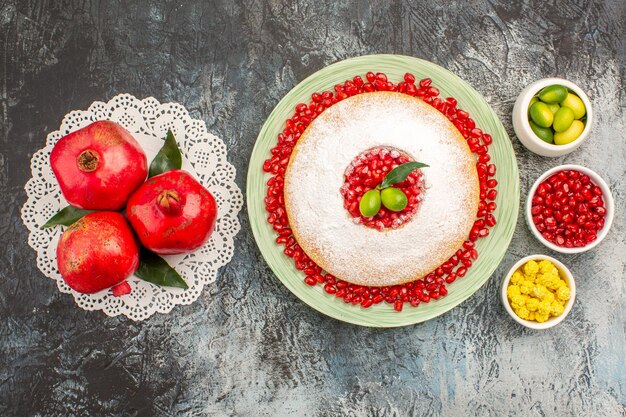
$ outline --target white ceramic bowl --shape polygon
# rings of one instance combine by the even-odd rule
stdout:
[[[506,310],[511,317],[520,324],[526,327],[537,330],[544,330],[559,324],[570,312],[575,301],[576,293],[576,288],[573,276],[569,269],[559,261],[549,256],[537,254],[528,256],[519,260],[509,271],[502,281],[501,288],[501,300]],[[568,284],[571,293],[570,298],[564,307],[564,312],[559,316],[550,318],[545,322],[541,323],[533,321],[525,320],[516,315],[509,303],[507,295],[507,289],[511,277],[516,270],[530,260],[540,261],[543,260],[550,260],[557,268],[561,276]]]
[[[529,191],[527,198],[525,210],[526,212],[526,221],[531,231],[536,238],[547,247],[553,250],[561,253],[570,254],[582,253],[591,249],[598,245],[606,236],[612,224],[615,210],[613,198],[610,189],[604,180],[596,173],[580,165],[567,165],[561,165],[548,170],[537,179]],[[534,224],[531,211],[532,205],[532,199],[540,183],[541,183],[553,174],[563,170],[576,170],[589,176],[593,182],[602,189],[604,202],[604,206],[606,209],[605,222],[603,227],[597,234],[596,240],[582,247],[568,248],[558,246],[544,238]]]
[[[591,103],[584,91],[575,84],[567,80],[558,78],[545,78],[532,83],[522,90],[515,103],[513,110],[513,127],[518,138],[526,148],[535,153],[543,156],[556,157],[570,153],[580,146],[586,139],[590,133],[593,121],[593,112]],[[530,126],[528,118],[528,112],[530,101],[542,88],[552,85],[562,85],[576,93],[583,102],[586,109],[586,121],[585,128],[579,137],[571,143],[564,145],[556,145],[545,142],[535,135]]]

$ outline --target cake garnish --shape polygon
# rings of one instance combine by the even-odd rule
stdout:
[[[428,167],[429,165],[419,162],[412,161],[401,164],[390,171],[379,185],[365,193],[360,200],[359,207],[361,214],[365,217],[370,217],[374,216],[380,211],[381,203],[388,209],[395,212],[399,212],[406,208],[408,201],[406,194],[400,189],[391,186],[402,182],[415,170],[424,167]]]
[[[411,161],[400,165],[391,170],[384,178],[380,185],[375,188],[381,190],[403,181],[415,170],[424,167],[429,167],[429,165],[419,162]]]

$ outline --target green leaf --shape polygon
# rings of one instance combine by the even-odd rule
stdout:
[[[69,205],[58,212],[45,223],[41,228],[42,229],[48,228],[57,225],[63,225],[68,226],[72,224],[84,216],[94,211],[91,210],[85,210]]]
[[[398,166],[392,170],[387,174],[378,188],[381,189],[387,188],[392,185],[399,183],[403,181],[416,169],[424,167],[428,167],[429,165],[419,162],[408,162]]]
[[[182,165],[182,157],[174,136],[171,130],[168,130],[164,144],[152,162],[149,169],[149,177],[152,177],[174,169],[180,169]]]
[[[156,254],[142,247],[140,254],[140,261],[138,269],[135,271],[135,275],[141,279],[159,286],[176,287],[186,289],[188,289],[188,286],[182,277],[162,258]]]

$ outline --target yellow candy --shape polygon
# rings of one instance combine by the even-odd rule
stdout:
[[[515,310],[515,311],[518,317],[522,318],[523,319],[528,319],[529,317],[529,310],[525,307],[521,307]]]
[[[537,311],[538,307],[540,301],[536,298],[529,298],[526,302],[525,304],[527,309],[532,312],[533,312]]]
[[[534,281],[535,281],[536,284],[546,285],[546,282],[549,282],[550,276],[539,272],[536,276]]]
[[[556,292],[556,297],[560,300],[569,300],[571,293],[569,288],[565,286],[558,288],[558,290]]]
[[[551,303],[548,301],[540,301],[538,305],[537,312],[537,314],[545,315],[549,315],[551,311]]]
[[[541,273],[537,275],[536,283],[540,284],[546,287],[550,288],[555,285],[555,280],[553,276],[549,273]]]
[[[521,295],[520,288],[516,285],[510,285],[507,289],[507,295],[509,299],[511,299],[515,296]]]
[[[555,301],[555,297],[554,293],[548,290],[548,291],[543,298],[542,301],[547,301],[551,303]]]
[[[521,284],[521,283],[524,279],[524,277],[522,273],[518,270],[513,273],[510,279],[510,284],[515,285]]]
[[[535,320],[536,314],[534,311],[530,311],[528,316],[528,320],[533,321]]]
[[[559,316],[564,312],[564,308],[562,304],[561,305],[558,301],[554,301],[551,305],[551,315],[555,317]]]
[[[542,300],[546,297],[549,292],[549,290],[544,286],[540,284],[538,284],[534,286],[532,293],[533,296]]]
[[[532,281],[526,280],[522,282],[520,286],[520,292],[523,294],[530,294],[532,291],[534,287],[534,283]]]
[[[524,306],[528,297],[527,295],[518,295],[511,298],[511,305],[515,308],[521,307]]]
[[[552,277],[549,284],[547,285],[546,286],[551,289],[554,290],[558,289],[560,285],[560,281],[562,281],[557,277],[552,276]]]
[[[536,313],[535,316],[535,321],[542,323],[548,320],[549,319],[549,315],[547,314],[542,314]]]
[[[534,275],[538,272],[539,268],[538,264],[535,261],[531,260],[525,264],[523,268],[526,275]]]
[[[546,260],[543,260],[539,262],[539,268],[540,272],[544,274],[549,273],[551,272],[554,267],[554,266],[550,261]]]

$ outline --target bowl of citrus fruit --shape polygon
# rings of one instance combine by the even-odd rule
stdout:
[[[591,103],[586,93],[575,84],[567,80],[558,78],[546,78],[532,83],[521,92],[514,106],[513,113],[513,125],[517,136],[524,146],[530,150],[540,155],[552,157],[561,156],[571,152],[580,146],[589,135],[593,119],[593,113]]]

